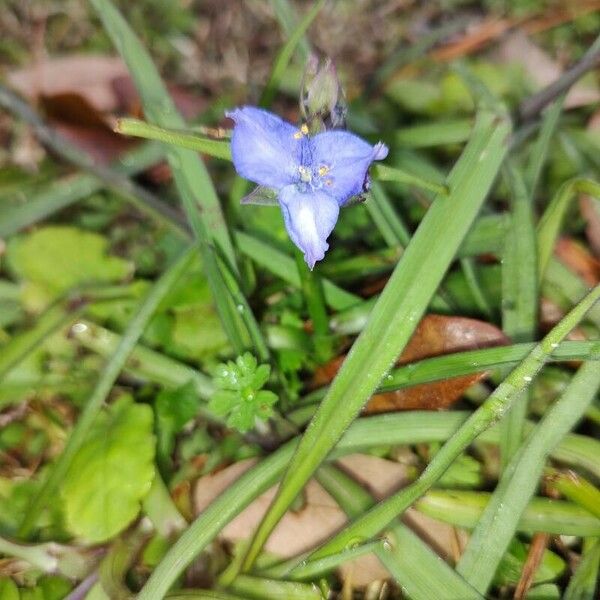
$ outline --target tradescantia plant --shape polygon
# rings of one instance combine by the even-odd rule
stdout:
[[[233,162],[238,174],[264,187],[275,189],[287,231],[292,241],[302,252],[308,267],[312,270],[316,262],[323,259],[328,246],[326,241],[337,221],[340,209],[354,196],[369,189],[368,169],[373,161],[385,159],[389,149],[381,142],[372,146],[351,133],[340,131],[330,131],[309,135],[309,127],[305,124],[297,128],[266,111],[247,106],[225,113],[235,121],[231,143]]]
[[[341,597],[353,584],[335,579],[338,566],[372,553],[394,583],[386,597],[483,599],[530,586],[535,597],[593,598],[598,571],[597,442],[590,434],[599,421],[593,402],[600,385],[598,342],[600,286],[590,289],[551,256],[570,201],[578,191],[597,194],[598,185],[583,176],[561,184],[535,228],[534,193],[563,106],[557,102],[544,117],[532,159],[526,139],[530,133],[471,70],[459,66],[450,81],[464,86],[451,99],[467,97],[476,107],[473,118],[420,124],[412,130],[399,131],[398,105],[383,99],[371,116],[369,102],[347,104],[333,61],[309,58],[300,86],[299,119],[295,125],[280,118],[269,106],[295,51],[310,48],[303,35],[325,2],[316,0],[296,27],[287,1],[272,3],[288,35],[260,100],[228,101],[231,129],[186,126],[146,50],[110,0],[90,0],[137,85],[146,121],[122,119],[119,132],[160,141],[149,153],[130,154],[120,167],[69,183],[69,194],[58,199],[33,198],[40,215],[51,214],[82,191],[110,185],[126,198],[133,196],[170,231],[165,244],[176,258],[154,282],[152,270],[130,285],[131,267],[90,288],[87,276],[125,259],[92,252],[88,270],[69,262],[73,276],[33,325],[0,348],[0,374],[11,376],[38,363],[37,346],[65,325],[71,325],[68,337],[46,348],[55,363],[67,344],[75,345],[72,357],[86,356],[80,378],[95,384],[78,397],[78,418],[61,429],[63,452],[41,457],[46,466],[10,496],[9,509],[0,512],[0,554],[28,561],[35,569],[81,582],[72,597],[104,598],[289,598],[303,600]],[[478,347],[397,365],[423,315],[434,308],[452,315],[487,315],[486,326],[513,338],[505,347]],[[350,520],[304,554],[274,562],[268,539],[288,511],[300,516],[311,500],[302,492],[313,479],[323,486]],[[360,413],[375,392],[415,391],[486,370],[498,373],[493,386],[479,386],[459,410],[399,412],[366,418]],[[413,479],[381,500],[334,461],[359,452],[395,460],[398,446],[411,457]],[[401,518],[408,507],[473,532],[465,546],[447,562]],[[163,199],[140,192],[127,177],[166,156],[187,222],[163,206]],[[54,281],[52,260],[40,272],[34,251],[26,255],[35,268],[24,269],[16,254],[45,231],[36,227],[8,244],[9,264],[28,290],[38,281]],[[255,515],[259,496],[275,487],[268,507],[234,551],[213,543],[247,506]],[[556,472],[567,464],[586,485],[560,485],[563,500],[540,497],[548,462]],[[563,311],[545,335],[538,334],[537,305],[548,295]],[[20,206],[0,226],[3,237],[37,221]],[[559,383],[547,397],[533,385],[538,377],[549,388],[546,363],[551,361]],[[583,319],[589,340],[562,341]],[[197,152],[226,162],[223,169],[208,170]],[[16,586],[0,577],[0,593],[15,595]],[[432,90],[413,81],[421,105]],[[204,347],[217,330],[219,349],[199,353]],[[201,570],[208,589],[189,589]],[[570,536],[557,545],[535,533]],[[546,404],[529,412],[528,393]],[[228,478],[243,471],[242,458],[255,461],[235,482]],[[72,546],[30,541],[70,538]],[[0,431],[0,451],[16,433]],[[61,427],[51,404],[42,413]],[[567,571],[575,554],[581,563],[573,575]],[[197,559],[203,563],[186,577],[183,571]],[[70,261],[70,248],[51,255]],[[364,138],[347,130],[347,116]],[[394,59],[372,79],[381,81]],[[22,510],[24,489],[31,497]],[[432,143],[445,151],[427,151]]]

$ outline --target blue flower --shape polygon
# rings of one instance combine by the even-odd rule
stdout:
[[[305,124],[299,129],[268,112],[254,107],[245,106],[226,113],[235,123],[231,144],[233,161],[236,170],[241,176],[258,184],[275,190],[289,236],[295,245],[303,252],[306,263],[312,269],[317,261],[321,260],[329,246],[326,241],[337,221],[340,208],[353,196],[362,192],[366,181],[368,168],[373,161],[385,158],[388,152],[387,147],[381,142],[373,146],[353,134],[343,131],[327,131],[309,137]]]

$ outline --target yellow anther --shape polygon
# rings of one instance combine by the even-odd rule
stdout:
[[[319,175],[322,176],[328,173],[330,169],[329,168],[329,167],[323,165],[319,167],[318,172]]]
[[[298,131],[294,133],[293,137],[296,139],[300,139],[304,136],[308,135],[309,131],[308,127],[306,124],[302,124],[302,125]]]

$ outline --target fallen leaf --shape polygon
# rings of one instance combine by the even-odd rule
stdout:
[[[600,261],[591,254],[583,244],[571,238],[563,237],[558,240],[555,249],[555,254],[562,263],[575,273],[590,287],[595,286],[600,280]]]
[[[597,199],[590,196],[582,196],[580,200],[580,210],[583,217],[586,222],[586,235],[592,249],[596,255],[600,257],[600,200]]]
[[[7,79],[10,85],[30,100],[36,100],[41,96],[48,97],[64,94],[75,94],[83,98],[99,113],[110,113],[118,111],[121,106],[119,97],[112,84],[116,79],[129,77],[126,66],[121,59],[98,55],[87,54],[52,58],[9,73]]]
[[[304,504],[300,510],[287,512],[269,538],[265,546],[267,551],[284,559],[292,557],[314,548],[342,527],[348,520],[345,514],[331,497],[315,480],[311,480],[304,489]],[[377,501],[409,483],[406,465],[364,454],[353,454],[340,459],[338,465],[368,489]],[[460,552],[466,544],[466,533],[409,509],[405,514],[404,521],[445,559],[456,559],[456,551]],[[257,459],[246,459],[213,474],[202,477],[196,484],[194,502],[196,512],[201,513],[217,497],[255,463]],[[275,486],[259,497],[249,506],[225,526],[220,535],[222,539],[235,543],[249,538],[267,510],[277,490]],[[375,581],[389,579],[389,574],[374,555],[368,555],[346,563],[340,567],[341,576],[357,587],[366,586]]]
[[[439,355],[499,345],[508,343],[508,338],[494,325],[478,320],[456,316],[426,315],[421,321],[397,362],[400,365]],[[485,372],[476,373],[431,383],[413,386],[405,389],[377,394],[372,397],[364,410],[366,414],[390,411],[419,409],[423,410],[435,410],[447,407],[459,399],[467,388],[488,376]],[[330,382],[338,371],[345,357],[343,356],[335,359],[317,370],[313,380],[314,386],[321,386]]]
[[[511,62],[520,64],[525,72],[529,81],[533,84],[535,90],[540,89],[556,81],[563,72],[562,66],[531,40],[523,31],[519,30],[509,35],[499,47],[498,56],[504,62]],[[565,100],[565,108],[573,108],[597,103],[600,99],[600,92],[597,86],[584,81],[572,86]]]
[[[119,58],[85,54],[51,58],[8,74],[7,79],[10,85],[32,102],[38,104],[50,125],[73,144],[93,156],[98,163],[107,165],[140,141],[117,134],[113,130],[116,118],[125,114],[143,118],[140,98],[124,62]],[[195,117],[206,105],[206,101],[178,86],[167,86],[177,107],[185,118]],[[150,172],[153,180],[157,177],[163,180],[171,175],[162,171]]]

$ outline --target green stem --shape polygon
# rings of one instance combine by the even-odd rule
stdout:
[[[201,153],[228,161],[232,160],[230,144],[229,141],[217,140],[191,133],[187,131],[165,128],[141,120],[130,118],[123,118],[118,120],[115,127],[115,131],[122,134],[131,136],[160,141],[164,143],[194,150]]]
[[[380,181],[389,181],[406,184],[434,192],[436,194],[448,196],[449,192],[448,187],[424,179],[395,167],[382,164],[377,164],[372,167],[372,173],[373,179]]]
[[[303,254],[297,249],[295,249],[295,256],[297,269],[309,316],[311,320],[313,329],[313,338],[315,354],[319,362],[324,363],[332,357],[333,351],[329,335],[329,321],[326,309],[322,283],[320,278],[313,272],[309,269],[304,260]]]
[[[57,556],[53,555],[52,550],[53,544],[26,545],[15,543],[0,537],[0,554],[21,559],[46,573],[52,573],[57,572],[59,564],[59,560]]]
[[[571,471],[565,472],[550,468],[545,471],[546,486],[550,489],[558,492],[573,502],[581,506],[600,519],[600,490],[593,484],[576,472]]]

